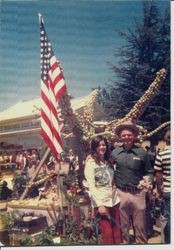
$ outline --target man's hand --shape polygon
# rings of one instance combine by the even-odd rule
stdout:
[[[138,188],[143,189],[145,189],[145,191],[151,191],[153,189],[153,185],[151,181],[148,180],[148,178],[144,177],[143,178],[139,183]]]
[[[147,183],[146,181],[145,188],[149,191],[151,191],[153,189],[153,185],[149,180]]]

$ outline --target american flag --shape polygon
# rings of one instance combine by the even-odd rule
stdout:
[[[53,52],[52,47],[49,41],[45,30],[43,18],[41,14],[39,14],[40,28],[40,55],[41,59],[40,63],[41,69],[41,97],[42,101],[41,114],[41,133],[44,140],[57,160],[59,159],[59,155],[62,151],[62,142],[60,130],[60,123],[58,113],[58,103],[62,95],[66,93],[66,86],[63,75],[62,70],[60,63],[56,58]]]

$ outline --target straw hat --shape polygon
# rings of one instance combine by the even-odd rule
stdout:
[[[126,121],[125,121],[121,124],[116,127],[115,132],[118,136],[119,136],[122,130],[124,129],[128,129],[132,131],[135,135],[136,136],[138,136],[139,132],[139,129],[132,121],[128,120]]]

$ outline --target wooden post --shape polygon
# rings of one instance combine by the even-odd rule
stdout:
[[[23,200],[26,196],[29,190],[30,186],[33,182],[37,176],[41,169],[47,157],[50,152],[50,148],[47,148],[47,149],[42,158],[37,168],[36,169],[35,173],[34,174],[29,183],[29,184],[25,189],[20,198],[20,200]]]
[[[77,154],[78,158],[79,168],[79,184],[81,189],[82,185],[82,182],[84,178],[83,162],[83,157],[82,153],[83,155],[81,144],[81,133],[80,135],[81,131],[77,128],[74,128],[73,131],[75,135],[75,150]]]
[[[62,191],[62,185],[60,177],[60,170],[61,166],[59,165],[62,163],[58,162],[56,165],[56,168],[57,172],[56,170],[57,174],[57,189],[59,190],[57,190],[59,198],[60,203],[60,207],[62,213],[63,211],[63,204],[62,193],[63,189]]]

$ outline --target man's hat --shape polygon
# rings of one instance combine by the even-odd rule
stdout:
[[[135,135],[136,136],[138,136],[139,132],[139,128],[130,120],[127,120],[125,121],[121,124],[116,127],[115,132],[119,137],[121,131],[124,129],[128,129],[132,131]]]

